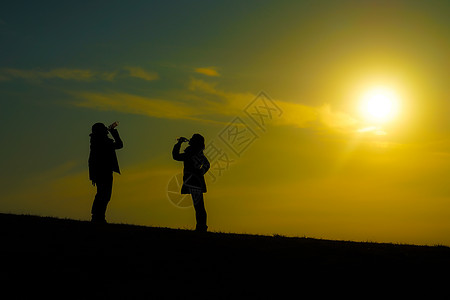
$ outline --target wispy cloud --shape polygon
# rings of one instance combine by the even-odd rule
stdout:
[[[114,71],[112,72],[102,72],[100,75],[100,79],[107,81],[114,81],[116,78],[119,72],[120,71]]]
[[[193,120],[204,122],[216,122],[218,116],[236,116],[242,114],[245,107],[255,99],[257,95],[250,93],[238,93],[225,91],[217,88],[217,84],[209,83],[199,79],[192,78],[188,86],[188,91],[176,96],[172,99],[153,98],[124,93],[82,93],[76,94],[77,100],[72,103],[76,106],[100,110],[109,110],[160,118]],[[355,131],[357,120],[342,112],[333,111],[329,104],[316,107],[287,101],[275,100],[283,112],[282,116],[274,121],[274,125],[292,126],[302,128],[310,127],[323,128],[330,128],[342,131]],[[185,99],[180,101],[175,99]]]
[[[26,70],[7,68],[1,69],[0,77],[5,80],[19,78],[21,79],[36,80],[55,78],[67,80],[88,81],[93,80],[97,75],[96,73],[90,70],[80,69],[71,69],[63,68],[53,69],[48,71],[34,70]]]
[[[129,72],[129,76],[145,80],[150,81],[159,79],[159,77],[158,73],[154,72],[150,72],[143,69],[139,67],[125,67],[126,68],[123,68]]]
[[[98,110],[109,111],[116,111],[124,113],[142,115],[159,118],[192,120],[201,122],[216,123],[225,123],[217,120],[217,116],[233,116],[242,112],[243,107],[253,99],[255,95],[248,93],[230,93],[216,89],[214,84],[210,84],[200,80],[192,79],[189,85],[188,91],[178,93],[166,99],[148,97],[126,93],[120,93],[110,92],[106,93],[84,92],[71,94],[76,98],[71,104],[75,106]]]
[[[195,72],[198,73],[208,76],[215,77],[221,76],[220,75],[216,69],[215,67],[207,67],[205,68],[197,68],[196,67]]]
[[[97,93],[82,93],[78,95],[78,99],[72,104],[76,106],[100,110],[112,110],[127,113],[143,115],[160,118],[179,119],[194,119],[198,112],[198,111],[184,103],[176,101],[171,101],[123,93],[111,93],[107,94]]]
[[[0,69],[0,80],[3,81],[15,79],[34,80],[59,79],[63,80],[88,81],[102,80],[103,81],[113,81],[119,78],[132,77],[150,81],[159,79],[159,73],[147,71],[139,67],[124,67],[124,68],[112,71],[97,71],[86,69],[81,69],[59,68],[48,70],[28,70],[9,68]]]
[[[292,126],[296,127],[301,128],[311,127],[313,122],[317,121],[319,118],[319,113],[317,108],[292,102],[280,101],[277,100],[277,104],[279,105],[283,112],[283,116],[274,122],[279,125],[283,125]]]
[[[358,122],[355,118],[343,112],[334,111],[329,104],[324,104],[320,106],[310,106],[299,103],[284,101],[278,99],[274,99],[281,108],[283,112],[282,118],[276,119],[274,124],[294,126],[299,128],[324,126],[338,130],[354,130],[355,126]],[[215,83],[209,83],[199,79],[191,79],[189,86],[189,90],[196,92],[201,92],[219,97],[222,101],[213,100],[209,101],[209,110],[213,110],[217,113],[224,114],[231,114],[235,115],[241,112],[257,95],[250,93],[237,93],[224,91],[217,88]]]
[[[342,129],[353,128],[358,122],[357,120],[348,114],[341,112],[333,111],[329,104],[325,104],[317,108],[316,108],[321,122],[329,127],[338,129]]]
[[[257,96],[251,93],[239,93],[226,91],[216,88],[217,84],[203,81],[199,79],[191,78],[188,87],[189,91],[202,96],[201,98],[207,105],[203,108],[209,113],[217,113],[223,115],[235,115],[242,112],[243,108]]]

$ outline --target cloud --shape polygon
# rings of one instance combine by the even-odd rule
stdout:
[[[86,69],[80,69],[58,68],[45,71],[39,70],[26,70],[10,68],[4,68],[0,70],[0,81],[4,81],[14,79],[36,80],[55,79],[83,81],[92,81],[96,80],[113,81],[118,78],[131,77],[142,79],[149,81],[159,79],[158,73],[146,71],[138,67],[124,67],[123,69],[107,72],[94,71]]]
[[[341,112],[333,111],[329,104],[324,104],[320,106],[309,106],[304,104],[273,99],[282,111],[281,117],[274,120],[274,124],[293,126],[301,128],[312,127],[324,127],[335,129],[340,131],[345,130],[353,131],[358,121],[348,114]],[[241,113],[245,107],[255,99],[257,95],[250,93],[241,93],[227,92],[216,88],[217,83],[209,83],[202,80],[192,78],[188,87],[190,91],[197,92],[201,92],[219,97],[223,101],[210,101],[209,106],[210,110],[214,109],[217,112],[223,114],[231,114],[236,115]]]
[[[279,101],[275,101],[279,105],[283,112],[282,117],[278,119],[274,122],[279,125],[285,125],[297,127],[302,128],[310,127],[313,122],[319,119],[319,113],[317,108],[296,103],[291,102]]]
[[[113,81],[116,77],[118,75],[119,71],[116,71],[112,72],[104,72],[100,74],[100,78],[103,80],[108,81]]]
[[[201,98],[202,102],[208,105],[203,105],[203,109],[209,113],[214,113],[222,115],[236,115],[242,113],[244,107],[250,103],[257,95],[250,93],[240,93],[224,91],[216,88],[217,83],[210,83],[199,79],[191,78],[191,81],[189,82],[188,89],[195,94],[201,94]]]
[[[217,83],[209,83],[199,79],[192,78],[188,86],[188,91],[180,94],[174,95],[172,99],[153,98],[125,93],[94,93],[88,92],[75,94],[77,99],[71,103],[76,106],[99,110],[109,110],[160,118],[175,119],[184,119],[205,122],[224,123],[216,120],[221,117],[239,116],[244,114],[244,109],[258,96],[252,93],[238,93],[225,91],[217,88]],[[272,120],[274,125],[291,126],[302,128],[328,128],[339,131],[354,132],[357,120],[342,112],[333,111],[330,105],[326,104],[319,106],[311,106],[273,99],[276,105],[280,107],[282,114]],[[175,99],[183,99],[182,101]]]
[[[171,101],[123,93],[111,93],[107,94],[97,93],[82,93],[78,95],[78,100],[72,103],[75,106],[101,110],[110,110],[134,114],[143,115],[160,118],[179,119],[195,119],[195,117],[198,113],[198,111],[184,103],[177,101]]]
[[[124,69],[128,71],[129,71],[129,76],[149,81],[160,79],[158,73],[154,72],[149,72],[139,67],[125,67]]]
[[[321,122],[329,127],[334,128],[340,129],[353,128],[358,122],[356,119],[347,114],[340,112],[332,111],[330,104],[325,104],[320,107],[316,108]]]
[[[6,68],[1,70],[0,78],[8,79],[12,79],[17,78],[31,80],[37,80],[55,78],[67,80],[88,81],[92,80],[96,77],[96,73],[92,71],[83,69],[72,69],[62,68],[54,69],[49,71],[31,70],[24,70],[16,69]]]
[[[215,67],[209,67],[205,68],[197,68],[196,67],[195,72],[208,76],[215,77],[221,76],[220,75],[217,71]]]
[[[123,113],[142,115],[159,118],[174,119],[181,119],[220,124],[225,123],[217,120],[217,116],[236,116],[242,113],[245,105],[254,99],[255,95],[248,93],[230,93],[216,89],[213,83],[207,83],[201,80],[192,79],[188,88],[188,92],[177,93],[173,95],[168,99],[154,98],[126,93],[100,93],[92,92],[72,93],[76,100],[70,104],[75,106],[98,110],[109,111],[115,111]]]
[[[204,81],[199,79],[191,78],[190,83],[189,81],[188,89],[191,91],[200,91],[211,94],[221,94],[216,88],[217,83],[208,83]]]
[[[320,106],[310,106],[298,103],[276,100],[277,105],[280,106],[283,112],[281,118],[277,119],[274,123],[279,125],[292,126],[300,128],[311,128],[322,129],[327,128],[342,132],[355,132],[355,126],[359,123],[356,119],[345,113],[332,110],[330,104],[324,104]]]

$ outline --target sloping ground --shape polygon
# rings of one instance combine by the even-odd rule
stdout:
[[[7,299],[19,299],[39,297],[66,299],[133,299],[188,298],[283,298],[294,295],[298,298],[314,298],[328,294],[333,296],[358,294],[364,289],[360,298],[389,291],[391,297],[396,292],[403,296],[410,292],[425,291],[429,296],[447,286],[450,263],[450,248],[321,240],[306,238],[295,238],[219,233],[198,233],[193,231],[117,224],[97,225],[88,222],[44,217],[0,214],[1,252],[2,264],[0,268],[2,291],[15,296]],[[310,291],[316,297],[305,297]]]

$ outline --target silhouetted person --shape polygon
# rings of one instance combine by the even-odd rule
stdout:
[[[92,132],[90,136],[89,174],[90,179],[92,182],[93,186],[97,186],[97,192],[95,196],[91,211],[92,215],[92,222],[106,223],[105,216],[107,205],[111,198],[113,181],[113,172],[116,172],[120,174],[119,166],[115,150],[123,148],[123,143],[118,132],[113,125],[107,127],[102,123],[97,123],[92,126]],[[113,136],[114,140],[108,137],[108,131]]]
[[[191,194],[196,214],[196,231],[207,231],[207,223],[206,225],[207,216],[204,204],[203,193],[207,192],[204,174],[210,169],[210,164],[203,152],[205,146],[204,137],[199,134],[194,134],[190,140],[183,137],[179,138],[177,143],[173,147],[172,155],[174,160],[180,161],[184,161],[183,180],[183,184],[181,190],[181,194]],[[184,153],[180,153],[181,143],[189,141],[189,146],[184,151]]]

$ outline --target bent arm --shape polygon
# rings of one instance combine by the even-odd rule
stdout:
[[[206,173],[210,168],[210,164],[207,158],[203,155],[202,167],[201,168],[203,176],[205,173],[206,175]]]
[[[172,152],[172,156],[174,160],[179,161],[184,161],[185,156],[184,152],[182,155],[180,152],[181,144],[179,141],[178,143],[174,145]]]
[[[123,148],[123,142],[120,137],[118,131],[116,129],[112,129],[110,130],[112,137],[113,135],[114,141],[114,149],[119,149]]]

